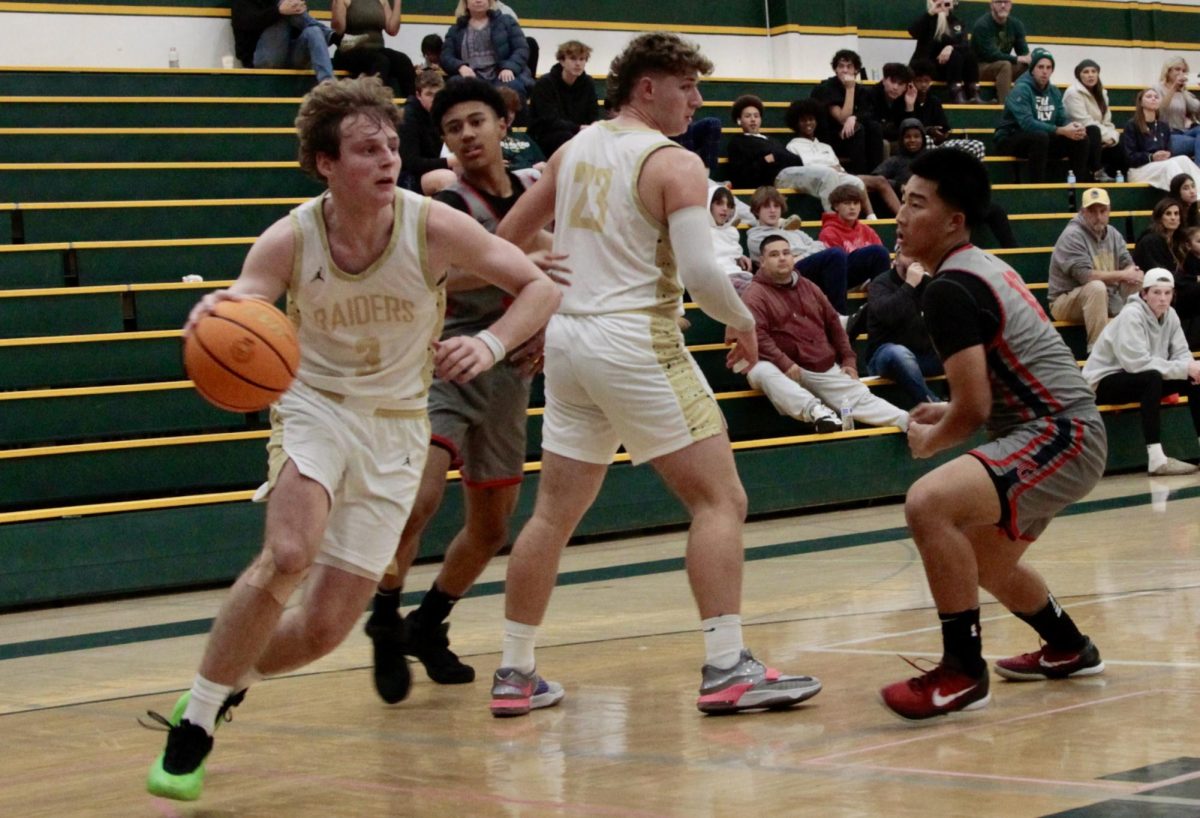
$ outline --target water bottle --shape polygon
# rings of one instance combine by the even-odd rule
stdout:
[[[1067,178],[1066,180],[1068,185],[1073,186],[1076,184],[1076,178],[1073,169],[1068,171]]]
[[[850,431],[855,428],[853,414],[853,408],[848,399],[842,403],[840,410],[843,431]]]
[[[1119,184],[1125,182],[1125,177],[1123,171],[1117,170],[1115,177],[1115,182]]]
[[[178,48],[172,46],[169,50],[168,55],[168,62],[169,68],[176,69],[180,67]]]

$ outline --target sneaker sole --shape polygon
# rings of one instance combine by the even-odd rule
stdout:
[[[790,688],[753,690],[751,685],[738,685],[729,690],[739,691],[735,698],[725,695],[730,691],[725,691],[700,697],[697,702],[697,708],[703,713],[715,715],[733,713],[749,710],[784,709],[803,702],[817,695],[822,689],[820,682],[801,688]]]
[[[193,801],[198,800],[202,792],[205,773],[205,763],[201,762],[196,771],[185,777],[181,776],[173,776],[162,769],[163,756],[161,754],[151,766],[146,787],[149,794],[159,797],[182,801]]]
[[[501,718],[526,715],[533,710],[549,708],[559,704],[565,696],[565,691],[552,691],[546,693],[535,695],[527,699],[493,699],[490,705],[492,716]]]
[[[519,699],[507,698],[505,699],[493,699],[490,705],[490,710],[493,716],[500,718],[527,715],[531,709],[531,699]]]
[[[1052,675],[1041,673],[1024,673],[1006,668],[997,664],[993,666],[996,674],[1010,681],[1050,681],[1063,680],[1071,678],[1098,675],[1106,669],[1102,660],[1099,664],[1079,669],[1071,673],[1060,675]]]
[[[990,690],[984,697],[956,710],[942,712],[923,717],[912,717],[904,715],[893,709],[883,698],[882,693],[878,696],[880,704],[891,714],[906,724],[912,726],[924,724],[933,719],[985,708],[991,701]]]

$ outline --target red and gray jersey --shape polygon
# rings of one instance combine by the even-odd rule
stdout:
[[[965,245],[947,255],[938,268],[938,276],[948,273],[965,274],[983,283],[991,293],[998,307],[999,328],[993,336],[984,342],[993,397],[987,431],[995,437],[1018,425],[1047,416],[1096,414],[1095,395],[1083,378],[1071,352],[1018,273],[994,256],[971,245]]]
[[[503,314],[513,299],[500,288],[490,285],[478,289],[448,293],[445,319],[441,338],[464,335],[473,335],[490,326]],[[522,193],[534,184],[541,174],[537,170],[527,169],[508,173],[513,182],[514,195],[508,199],[501,199],[483,192],[461,179],[433,198],[457,208],[464,210],[493,235],[500,221]]]

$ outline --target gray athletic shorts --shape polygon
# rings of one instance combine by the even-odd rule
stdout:
[[[1072,416],[1060,415],[1045,417],[1016,426],[1000,437],[967,453],[980,461],[988,471],[999,495],[1002,517],[997,524],[1012,540],[1035,541],[1059,511],[1086,495],[1103,475],[1107,454],[1106,429],[1097,411]]]
[[[530,391],[529,382],[512,366],[502,363],[465,384],[456,384],[437,379],[432,382],[429,393],[428,410],[432,433],[430,442],[447,450],[456,466],[461,468],[464,482],[467,486],[488,488],[521,483],[525,458],[526,420]]]

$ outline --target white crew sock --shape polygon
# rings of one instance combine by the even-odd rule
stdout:
[[[215,729],[218,710],[233,691],[233,687],[212,682],[197,674],[192,686],[190,699],[182,718],[202,728],[211,736]]]
[[[744,648],[742,636],[742,620],[739,614],[728,614],[702,620],[701,625],[705,644],[706,664],[721,669],[731,668],[737,663]]]
[[[237,691],[245,690],[254,684],[263,679],[263,675],[253,668],[251,668],[240,677],[233,689]]]
[[[513,668],[523,673],[531,673],[535,668],[534,648],[537,626],[516,622],[505,618],[504,625],[502,648],[501,667],[508,668]]]
[[[1152,471],[1166,464],[1167,458],[1162,447],[1161,443],[1147,444],[1148,460],[1148,470]]]

